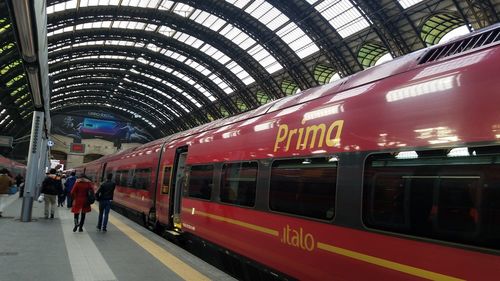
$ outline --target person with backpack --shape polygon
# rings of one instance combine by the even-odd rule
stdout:
[[[76,175],[75,171],[72,171],[70,175],[66,180],[64,184],[64,192],[66,196],[67,206],[67,208],[71,208],[72,206],[72,198],[70,195],[73,187],[76,181]]]
[[[74,213],[74,224],[73,233],[78,229],[79,233],[83,231],[83,226],[85,221],[86,213],[91,212],[91,204],[93,204],[95,200],[94,190],[92,181],[84,174],[81,174],[75,183],[71,191],[71,195],[73,202],[71,212]]]
[[[113,200],[113,196],[115,188],[115,184],[112,180],[113,176],[112,172],[107,175],[107,182],[102,183],[100,187],[96,193],[96,197],[99,202],[99,212],[97,228],[99,232],[100,231],[106,232],[107,228],[108,218],[111,206],[111,201]]]
[[[45,194],[44,195],[44,211],[45,219],[49,219],[49,208],[50,210],[50,218],[53,219],[54,217],[56,200],[57,196],[63,192],[61,178],[56,175],[56,169],[50,169],[49,173],[46,177],[42,183],[42,188],[41,193]]]

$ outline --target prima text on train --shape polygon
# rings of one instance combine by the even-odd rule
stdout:
[[[343,126],[345,120],[336,120],[327,127],[327,124],[323,123],[295,128],[291,128],[286,124],[282,124],[279,126],[274,147],[274,152],[283,147],[284,145],[284,152],[289,151],[291,145],[295,145],[295,150],[304,150],[308,147],[310,149],[321,148],[324,144],[329,147],[335,147],[340,145],[340,139]],[[302,120],[301,124],[305,125],[306,121]]]

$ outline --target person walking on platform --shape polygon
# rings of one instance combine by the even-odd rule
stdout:
[[[96,197],[99,202],[99,212],[97,228],[100,232],[101,228],[105,233],[107,230],[107,226],[109,214],[111,206],[111,201],[113,200],[113,196],[115,187],[115,183],[112,180],[113,176],[110,172],[107,176],[107,182],[102,183],[100,187],[96,193]]]
[[[73,233],[78,229],[79,233],[83,231],[83,226],[85,221],[86,213],[91,211],[90,203],[88,202],[89,192],[94,192],[92,183],[85,174],[81,174],[74,185],[71,191],[71,195],[73,202],[71,212],[74,213],[74,224]],[[79,216],[81,212],[81,217]]]
[[[45,202],[44,211],[45,219],[49,218],[49,207],[50,209],[50,218],[53,219],[54,217],[55,210],[56,198],[59,194],[63,192],[62,187],[61,179],[56,174],[56,169],[50,169],[49,174],[42,183],[42,189],[41,191],[44,195],[44,204]]]
[[[16,184],[19,190],[19,198],[23,197],[24,187],[24,179],[22,175],[21,174],[17,174],[17,176],[15,178]]]
[[[64,207],[64,203],[66,195],[64,191],[64,184],[66,180],[64,175],[62,175],[61,177],[60,175],[61,181],[63,188],[62,192],[58,195],[57,199],[58,207]]]
[[[8,170],[4,168],[3,167],[0,171],[0,217],[2,217],[2,213],[4,208],[5,208],[6,200],[8,198],[9,194],[9,190],[12,185],[13,185],[13,181],[10,176]]]
[[[66,196],[67,209],[72,207],[72,198],[70,195],[73,187],[76,181],[76,174],[73,170],[70,175],[66,180],[64,184],[64,192]]]

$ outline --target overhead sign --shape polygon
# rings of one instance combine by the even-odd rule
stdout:
[[[12,147],[13,141],[13,137],[7,136],[0,136],[0,146],[5,147]]]
[[[80,153],[84,153],[85,151],[85,144],[73,143],[71,143],[70,146],[70,152]]]

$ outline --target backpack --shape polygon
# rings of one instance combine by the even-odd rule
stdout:
[[[46,178],[42,184],[42,193],[44,193],[52,195],[58,194],[58,192],[55,186],[55,180],[51,178]]]
[[[95,200],[96,200],[94,191],[92,190],[94,189],[89,189],[87,192],[87,201],[88,205],[94,204]]]

